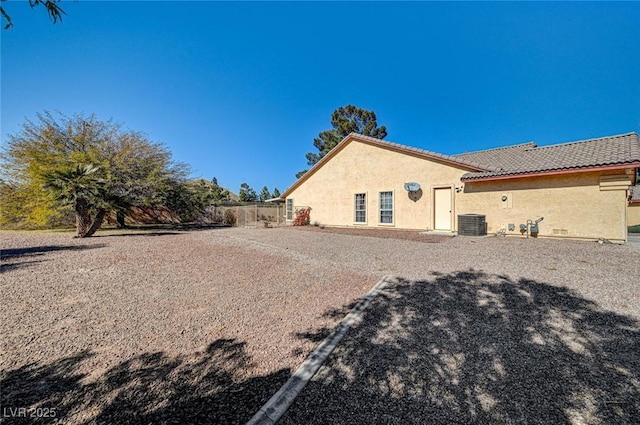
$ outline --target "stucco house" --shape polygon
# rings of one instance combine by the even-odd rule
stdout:
[[[481,217],[487,234],[498,233],[513,235],[529,234],[545,237],[588,239],[607,239],[614,242],[626,242],[630,189],[636,182],[640,159],[640,141],[637,133],[624,134],[540,147],[533,142],[475,152],[447,155],[356,134],[349,135],[281,195],[286,202],[286,219],[291,222],[297,208],[311,207],[311,221],[331,226],[370,227],[457,232],[460,217]]]
[[[627,212],[627,226],[640,226],[640,185],[638,185],[638,174],[636,174],[636,186],[633,186],[630,188],[629,201]]]

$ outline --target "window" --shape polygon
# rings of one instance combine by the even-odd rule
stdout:
[[[293,220],[293,199],[289,198],[287,199],[286,200],[286,219],[289,220]]]
[[[389,191],[390,192],[380,192],[380,223],[389,224],[393,223],[393,192]]]
[[[355,223],[366,223],[366,193],[360,193],[355,195]]]

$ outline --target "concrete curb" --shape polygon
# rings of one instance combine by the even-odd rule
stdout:
[[[392,276],[385,276],[366,294],[336,327],[330,335],[317,347],[296,371],[292,377],[267,401],[246,425],[274,425],[284,414],[309,381],[324,363],[352,325],[361,317],[363,312],[384,287],[391,281]]]

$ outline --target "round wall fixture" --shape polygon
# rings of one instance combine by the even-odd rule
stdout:
[[[501,199],[503,200],[501,201],[507,201],[508,197],[507,199],[507,195],[503,195]]]

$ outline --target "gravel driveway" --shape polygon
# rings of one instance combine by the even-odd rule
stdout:
[[[637,278],[640,273],[640,250],[634,247],[567,241],[490,238],[442,238],[406,233],[399,240],[384,233],[356,236],[312,228],[234,229],[190,231],[107,231],[87,240],[70,239],[70,233],[2,232],[2,248],[1,381],[3,422],[21,421],[15,409],[24,408],[27,415],[43,416],[36,423],[244,423],[273,394],[355,301],[384,275],[398,276],[397,283],[370,307],[364,322],[351,332],[284,419],[283,423],[321,423],[321,417],[337,423],[378,423],[428,422],[432,418],[459,417],[461,421],[510,421],[542,415],[534,409],[549,408],[547,422],[570,417],[592,423],[610,418],[627,419],[638,413],[640,303]],[[556,405],[549,404],[553,394],[560,396]],[[600,397],[608,389],[612,397]]]

